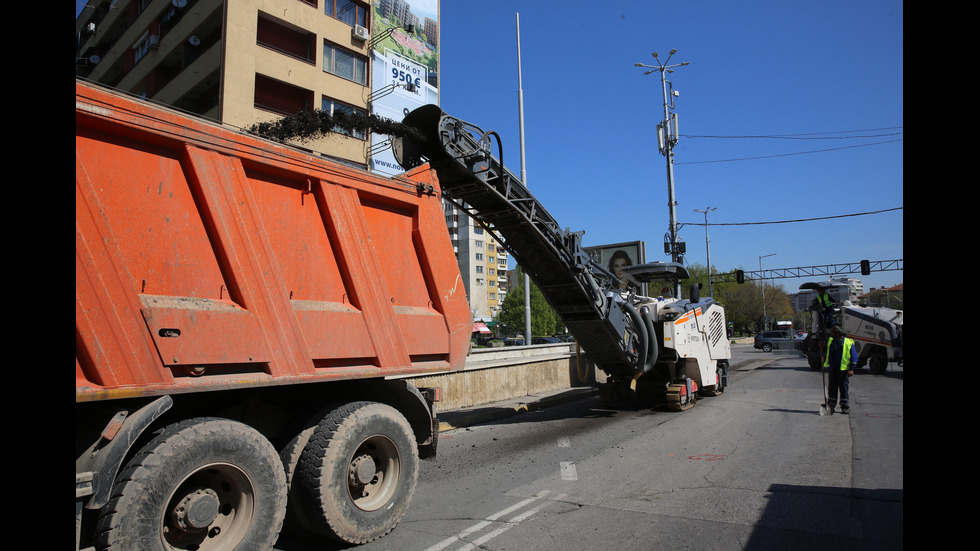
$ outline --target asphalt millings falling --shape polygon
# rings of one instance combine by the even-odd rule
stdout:
[[[295,139],[305,142],[334,133],[351,134],[358,131],[375,133],[398,137],[421,139],[420,134],[413,128],[386,118],[368,114],[338,112],[332,114],[323,110],[314,110],[284,117],[276,121],[258,123],[246,129],[249,132],[280,141]]]

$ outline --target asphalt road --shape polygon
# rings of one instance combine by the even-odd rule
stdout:
[[[903,548],[903,369],[894,366],[881,376],[859,370],[852,379],[851,415],[821,416],[822,378],[799,357],[763,353],[747,347],[735,349],[731,385],[723,396],[703,399],[690,411],[677,413],[648,409],[621,411],[606,410],[594,396],[446,432],[441,437],[438,459],[422,462],[418,488],[409,513],[390,535],[355,549],[365,551],[389,550],[452,551],[467,549],[502,550],[653,550],[657,549],[786,551],[791,550],[894,550]],[[322,539],[283,541],[276,550],[301,551],[345,549]]]

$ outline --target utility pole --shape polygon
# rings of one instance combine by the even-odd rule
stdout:
[[[712,207],[706,207],[705,210],[694,209],[694,212],[703,213],[705,220],[705,231],[706,235],[705,239],[706,243],[707,269],[707,274],[709,286],[709,297],[713,298],[711,279],[710,247],[708,233],[708,219],[707,217],[708,213],[718,209]]]
[[[666,73],[673,73],[673,68],[688,65],[688,61],[670,65],[670,58],[676,53],[676,49],[671,49],[665,62],[661,63],[657,52],[651,53],[658,65],[654,66],[640,63],[635,63],[636,67],[650,68],[643,74],[648,75],[658,71],[661,75],[664,111],[664,118],[657,127],[658,148],[665,157],[667,166],[669,221],[669,231],[667,243],[665,243],[665,252],[671,255],[672,262],[683,264],[684,244],[678,241],[677,229],[676,208],[677,203],[674,195],[673,150],[678,140],[679,135],[678,130],[677,116],[674,112],[673,98],[679,96],[678,92],[673,90],[671,84],[666,78]],[[675,295],[679,298],[681,294],[681,287],[678,281]]]

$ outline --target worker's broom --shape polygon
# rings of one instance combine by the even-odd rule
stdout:
[[[821,369],[822,377],[823,395],[824,401],[820,409],[819,414],[822,416],[830,415],[831,413],[828,407],[828,396],[826,382],[826,367],[822,366]]]

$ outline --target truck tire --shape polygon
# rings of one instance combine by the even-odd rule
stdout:
[[[819,355],[812,353],[807,353],[807,358],[808,364],[811,370],[817,371],[821,370],[822,366],[822,360]]]
[[[96,548],[100,550],[173,550],[228,551],[239,549],[271,549],[278,537],[285,513],[285,475],[276,450],[265,437],[247,425],[229,420],[213,418],[196,418],[169,425],[159,432],[133,457],[117,476],[110,500],[101,511],[96,531]]]
[[[339,407],[325,416],[310,436],[297,465],[293,482],[293,491],[305,513],[299,516],[307,522],[307,529],[326,537],[348,543],[365,543],[385,535],[395,527],[407,510],[415,490],[418,473],[417,446],[413,431],[404,416],[390,406],[374,402],[356,402]]]
[[[309,525],[309,521],[304,514],[304,508],[298,504],[299,499],[294,491],[294,484],[296,469],[302,453],[315,429],[326,414],[337,406],[336,405],[323,410],[309,418],[303,423],[294,427],[295,436],[290,440],[278,451],[285,471],[288,498],[287,500],[286,515],[283,527],[283,535],[299,535],[309,532],[304,528]]]
[[[871,372],[877,375],[884,373],[887,369],[888,365],[888,358],[887,353],[883,350],[877,349],[873,351],[868,360],[868,365]]]

